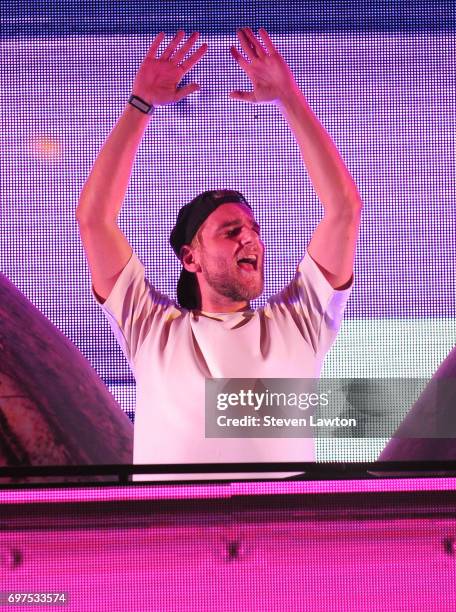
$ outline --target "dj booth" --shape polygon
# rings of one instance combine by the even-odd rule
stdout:
[[[0,492],[0,586],[2,607],[28,610],[36,605],[79,611],[217,611],[258,610],[317,611],[372,610],[455,611],[456,607],[456,470],[450,471],[448,465],[421,465],[418,472],[408,464],[376,464],[356,465],[312,465],[299,480],[143,483],[128,481],[133,466],[109,466],[104,470],[111,482],[95,482],[90,468],[2,468],[1,473],[10,475]],[[52,603],[30,603],[44,601],[48,595],[55,595]],[[146,466],[134,466],[136,471],[146,470]],[[24,474],[32,475],[24,485]],[[193,466],[181,466],[187,473]]]

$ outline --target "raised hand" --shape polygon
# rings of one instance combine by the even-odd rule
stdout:
[[[146,56],[139,69],[133,84],[132,93],[150,104],[157,105],[164,105],[177,102],[192,93],[199,90],[200,86],[194,82],[179,88],[178,85],[181,80],[206,53],[208,47],[205,42],[185,60],[184,59],[187,54],[194,46],[199,36],[199,32],[194,32],[178,50],[179,45],[185,37],[185,32],[180,30],[173,38],[161,55],[157,57],[158,50],[165,37],[163,32],[159,33],[153,41]]]
[[[253,90],[249,92],[236,90],[230,93],[231,98],[254,103],[265,102],[283,101],[289,95],[299,91],[297,84],[290,69],[275,47],[264,27],[259,29],[261,40],[255,36],[251,28],[242,28],[237,33],[240,44],[248,59],[246,59],[233,45],[230,49],[232,55],[247,75],[253,86]]]

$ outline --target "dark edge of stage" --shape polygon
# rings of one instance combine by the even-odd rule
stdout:
[[[266,478],[261,481],[275,482],[294,481],[358,480],[385,478],[443,478],[456,477],[456,461],[379,461],[352,463],[348,462],[320,463],[283,462],[245,463],[136,465],[130,464],[51,466],[18,466],[0,467],[0,489],[60,488],[97,486],[128,486],[199,485],[224,484],[234,482],[257,482],[263,472],[299,472],[291,477]],[[166,480],[166,474],[219,474],[230,473],[258,472],[258,479],[203,479]],[[132,482],[130,477],[143,474],[163,475],[163,479],[158,481],[143,480]],[[51,482],[51,478],[58,478],[60,482]],[[23,482],[26,478],[34,481]],[[2,482],[7,478],[10,482]]]

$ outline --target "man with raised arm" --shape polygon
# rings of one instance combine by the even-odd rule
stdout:
[[[231,54],[253,84],[250,92],[232,91],[230,97],[252,103],[274,103],[284,116],[296,138],[305,166],[325,212],[289,285],[257,311],[250,310],[250,300],[262,294],[264,249],[259,226],[247,201],[240,192],[223,189],[205,192],[181,208],[169,242],[183,266],[177,289],[178,304],[159,292],[144,279],[144,269],[116,222],[125,195],[138,146],[157,106],[177,102],[200,88],[194,82],[179,89],[180,80],[206,54],[206,43],[193,51],[199,35],[194,32],[186,41],[184,31],[179,31],[160,56],[158,50],[165,37],[161,32],[154,40],[136,76],[130,101],[102,148],[82,192],[76,215],[90,268],[94,292],[130,364],[138,386],[135,422],[134,464],[294,461],[314,461],[314,440],[306,438],[205,438],[205,380],[213,378],[314,378],[320,375],[323,359],[337,335],[353,281],[353,266],[362,206],[358,191],[332,140],[309,107],[290,70],[263,28],[257,37],[250,28],[238,30],[238,39],[245,56],[232,46]],[[239,474],[235,477],[261,477],[257,474]],[[177,480],[186,476],[166,475]]]

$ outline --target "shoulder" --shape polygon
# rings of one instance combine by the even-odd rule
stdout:
[[[156,311],[172,311],[181,312],[182,310],[175,302],[165,294],[156,289],[149,281],[146,277],[146,273],[144,265],[135,252],[131,252],[133,253],[117,279],[114,286],[104,302],[102,303],[97,300],[103,310],[114,314],[131,310]],[[96,293],[92,290],[96,299]]]
[[[268,300],[267,305],[272,310],[276,307],[292,307],[294,311],[300,310],[304,307],[307,312],[313,311],[321,314],[333,307],[338,311],[344,307],[350,295],[353,284],[353,278],[348,287],[340,289],[333,288],[320,268],[307,251],[306,252],[298,265],[294,276],[290,283],[283,289]]]

